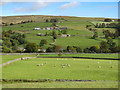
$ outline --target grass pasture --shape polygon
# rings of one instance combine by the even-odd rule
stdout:
[[[66,58],[62,59],[52,58],[35,58],[37,59],[32,59],[24,60],[16,62],[13,63],[9,65],[2,68],[2,74],[3,78],[8,79],[70,79],[75,80],[73,79],[88,80],[108,80],[113,81],[118,80],[118,61],[112,60],[101,60],[83,59],[75,59],[69,58],[71,59]],[[70,67],[66,66],[63,69],[61,65],[62,64],[68,64],[72,65]],[[42,66],[37,66],[37,64],[45,64]],[[98,66],[101,66],[101,68],[98,68]],[[90,66],[89,68],[87,67]],[[112,69],[111,67],[112,65]]]
[[[2,57],[2,62],[0,62],[0,64],[5,63],[9,61],[23,57],[34,57],[36,55],[4,55],[0,56]]]
[[[2,87],[5,88],[118,88],[118,82],[114,81],[105,81],[107,82],[102,81],[98,81],[96,82],[52,82],[48,83],[50,82],[40,83],[15,83],[3,84]]]

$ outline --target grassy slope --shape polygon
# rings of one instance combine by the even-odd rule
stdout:
[[[50,82],[40,83],[19,83],[7,84],[3,84],[2,87],[5,88],[118,88],[118,83],[115,81],[103,82],[105,81],[98,81],[96,82],[54,82],[48,83]]]
[[[62,37],[57,39],[55,43],[56,45],[60,45],[64,48],[69,45],[70,46],[79,46],[83,49],[87,47],[89,47],[93,45],[99,45],[102,40],[106,41],[105,40],[104,38],[98,38],[98,40],[92,39],[89,38],[93,36],[93,33],[86,29],[86,25],[92,25],[91,21],[92,22],[100,22],[104,20],[104,18],[89,18],[73,17],[58,17],[60,18],[64,18],[69,21],[63,21],[63,23],[58,23],[56,24],[60,27],[67,27],[69,28],[68,33],[68,34],[73,35],[77,35],[74,37],[62,38]],[[27,16],[19,17],[21,16],[15,17],[11,17],[3,18],[3,21],[10,22],[8,21],[18,20],[16,21],[27,20],[32,20],[30,19],[36,20],[36,22],[21,24],[14,25],[10,26],[3,26],[3,28],[2,29],[7,31],[8,30],[13,30],[21,33],[25,33],[26,35],[26,40],[30,42],[34,42],[38,44],[38,46],[41,40],[42,39],[46,39],[48,42],[49,43],[42,48],[46,48],[50,46],[50,45],[48,44],[53,42],[53,37],[51,36],[38,36],[35,34],[40,33],[44,33],[45,35],[46,31],[48,33],[52,31],[50,30],[51,31],[46,30],[42,30],[36,31],[38,30],[32,30],[36,27],[47,27],[51,26],[51,23],[45,23],[45,19],[49,18],[49,19],[52,17],[48,16],[41,16],[37,15],[39,16]],[[100,37],[104,37],[103,32],[102,34],[103,29],[106,30],[111,30],[113,33],[115,30],[116,29],[106,28],[97,28],[98,30],[98,34]],[[112,41],[114,41],[114,42],[118,43],[117,39],[116,39]],[[89,41],[89,45],[88,43]],[[22,26],[24,27],[21,27]],[[57,33],[57,30],[56,31]]]
[[[13,60],[18,58],[25,57],[34,57],[36,55],[2,55],[2,62],[0,64],[3,63]]]
[[[3,72],[2,74],[3,78],[10,79],[73,79],[90,80],[118,80],[118,61],[108,60],[99,60],[81,59],[58,59],[58,60],[54,58],[43,58],[45,59],[39,58],[35,58],[37,59],[32,59],[20,61],[13,63],[9,66],[9,65],[2,68]],[[63,68],[62,69],[61,64],[62,64],[69,64],[72,66],[68,67],[67,66]],[[45,62],[48,63],[43,66],[39,66],[38,68],[37,64],[44,64]],[[102,66],[102,68],[98,68],[98,66]],[[88,68],[88,65],[90,65],[90,68]],[[112,66],[113,66],[113,68],[109,68]],[[53,66],[56,65],[56,67]],[[99,64],[97,63],[100,62]]]

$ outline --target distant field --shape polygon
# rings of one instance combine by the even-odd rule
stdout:
[[[25,57],[34,57],[36,55],[3,55],[1,56],[2,58],[2,62],[0,62],[0,64],[3,63],[13,60],[18,58]]]
[[[52,82],[48,83],[50,82],[40,83],[16,83],[6,84],[2,84],[2,87],[5,88],[118,88],[118,82],[114,81],[104,81],[106,82],[102,81],[99,81],[95,82]]]
[[[13,63],[9,65],[2,68],[2,77],[6,79],[72,79],[89,80],[111,80],[113,81],[118,80],[118,61],[116,60],[101,60],[83,59],[75,59],[69,58],[71,59],[64,58],[66,59],[58,58],[60,59],[54,58],[35,58],[37,59],[32,59],[24,60],[16,62]],[[62,64],[70,64],[70,67],[66,66],[63,69],[61,65]],[[37,66],[37,64],[43,64],[43,66]],[[98,68],[98,66],[101,66],[101,68]],[[111,67],[112,65],[112,69]]]
[[[111,28],[94,28],[94,24],[99,23],[103,23],[101,22],[108,23],[113,23],[111,22],[104,22],[104,18],[96,18],[78,17],[67,17],[53,16],[59,18],[61,21],[61,18],[64,18],[64,20],[62,20],[62,23],[55,23],[60,27],[68,27],[67,35],[68,34],[72,35],[69,37],[58,37],[56,40],[55,45],[59,45],[63,47],[61,48],[66,48],[68,46],[78,46],[82,48],[82,49],[93,46],[94,45],[100,45],[101,40],[102,41],[105,41],[103,33],[103,29],[106,30],[110,30],[111,32],[115,32],[115,29]],[[33,42],[37,43],[38,46],[39,44],[42,39],[46,39],[48,43],[44,46],[41,48],[45,49],[49,47],[50,47],[49,43],[53,43],[53,37],[51,36],[37,36],[38,33],[42,33],[44,34],[52,32],[53,30],[32,30],[35,28],[51,27],[52,23],[48,22],[47,24],[45,21],[47,19],[54,18],[51,16],[44,16],[40,15],[36,16],[34,15],[32,16],[28,16],[6,17],[3,18],[3,21],[8,22],[18,22],[22,21],[27,20],[27,21],[32,19],[32,20],[36,22],[33,22],[29,23],[19,24],[8,26],[3,26],[3,31],[13,30],[14,31],[19,33],[23,33],[27,36],[26,37],[25,39],[29,42]],[[90,39],[93,35],[94,33],[90,31],[86,28],[86,25],[92,25],[93,30],[94,29],[97,29],[98,34],[98,38],[96,40],[94,39]],[[117,39],[112,40],[117,43],[118,45],[118,43]],[[54,31],[58,34],[58,30],[55,30]],[[116,20],[115,23],[117,23]]]

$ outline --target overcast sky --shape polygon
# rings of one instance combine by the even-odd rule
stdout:
[[[118,16],[118,2],[11,2],[7,3],[3,2],[5,3],[0,3],[0,7],[2,10],[1,16],[5,16],[22,15],[55,15],[66,16],[70,16],[87,17],[106,17],[117,18]]]

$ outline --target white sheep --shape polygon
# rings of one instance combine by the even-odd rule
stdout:
[[[40,66],[40,64],[37,64],[37,66]]]
[[[99,64],[101,62],[96,62]]]
[[[97,67],[100,68],[101,68],[101,66]]]
[[[65,66],[62,66],[63,69]]]
[[[68,67],[70,67],[70,64],[68,64]]]

